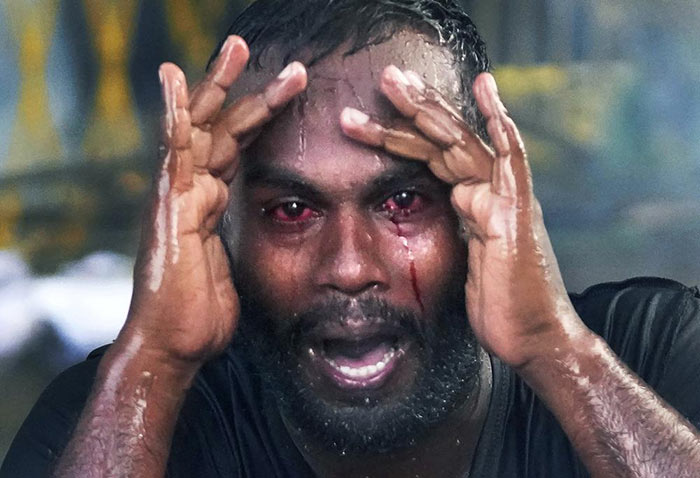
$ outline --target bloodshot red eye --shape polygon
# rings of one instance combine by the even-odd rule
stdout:
[[[391,196],[385,201],[383,206],[385,210],[395,214],[409,214],[416,211],[422,207],[422,198],[418,193],[411,191],[401,191]]]
[[[316,215],[315,211],[300,201],[289,201],[273,208],[273,209],[269,211],[270,215],[276,220],[283,222],[301,222],[310,219]]]

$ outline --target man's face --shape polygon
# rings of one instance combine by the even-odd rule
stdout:
[[[227,237],[232,250],[236,285],[243,298],[242,336],[254,345],[257,364],[269,374],[285,416],[292,424],[343,450],[359,452],[408,444],[400,436],[423,429],[442,418],[467,398],[478,368],[474,343],[465,318],[463,288],[466,271],[466,247],[459,237],[459,223],[449,203],[450,188],[432,175],[424,164],[395,158],[347,139],[340,130],[339,117],[344,106],[352,106],[390,122],[399,120],[399,115],[377,89],[382,68],[390,64],[417,71],[449,97],[457,98],[459,81],[448,52],[420,35],[404,32],[391,40],[347,57],[333,53],[309,69],[309,87],[305,95],[280,114],[248,150],[233,193],[231,211],[239,225]]]

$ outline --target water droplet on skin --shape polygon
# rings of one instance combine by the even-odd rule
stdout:
[[[159,289],[163,279],[167,249],[166,240],[167,229],[166,224],[168,218],[166,204],[167,196],[170,190],[170,178],[168,172],[168,167],[170,159],[170,154],[167,155],[164,161],[158,183],[157,196],[157,208],[155,216],[155,248],[151,256],[149,266],[149,279],[148,286],[151,291],[155,292]]]

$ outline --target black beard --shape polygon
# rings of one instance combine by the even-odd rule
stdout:
[[[453,295],[437,303],[447,304],[432,321],[419,318],[414,312],[393,307],[375,295],[355,301],[368,321],[377,318],[403,328],[415,343],[421,366],[410,390],[390,400],[361,402],[341,406],[327,402],[314,393],[304,375],[299,361],[301,337],[308,326],[326,320],[341,320],[348,316],[349,300],[333,298],[301,314],[271,319],[272,311],[247,293],[241,302],[242,312],[236,341],[261,376],[265,388],[275,399],[281,413],[304,437],[344,455],[369,455],[413,446],[421,436],[471,399],[478,389],[480,365],[479,348],[466,318],[463,297]]]

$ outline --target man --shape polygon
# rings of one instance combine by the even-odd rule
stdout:
[[[547,236],[518,130],[501,103],[480,40],[469,18],[450,0],[308,1],[260,0],[238,18],[203,82],[189,93],[183,73],[172,63],[160,67],[165,108],[162,165],[156,180],[152,210],[144,224],[129,316],[115,343],[64,374],[45,392],[20,432],[2,470],[9,476],[154,476],[440,476],[700,476],[700,437],[691,422],[700,422],[698,352],[700,301],[695,291],[669,281],[641,280],[598,286],[578,297],[567,297]]]

